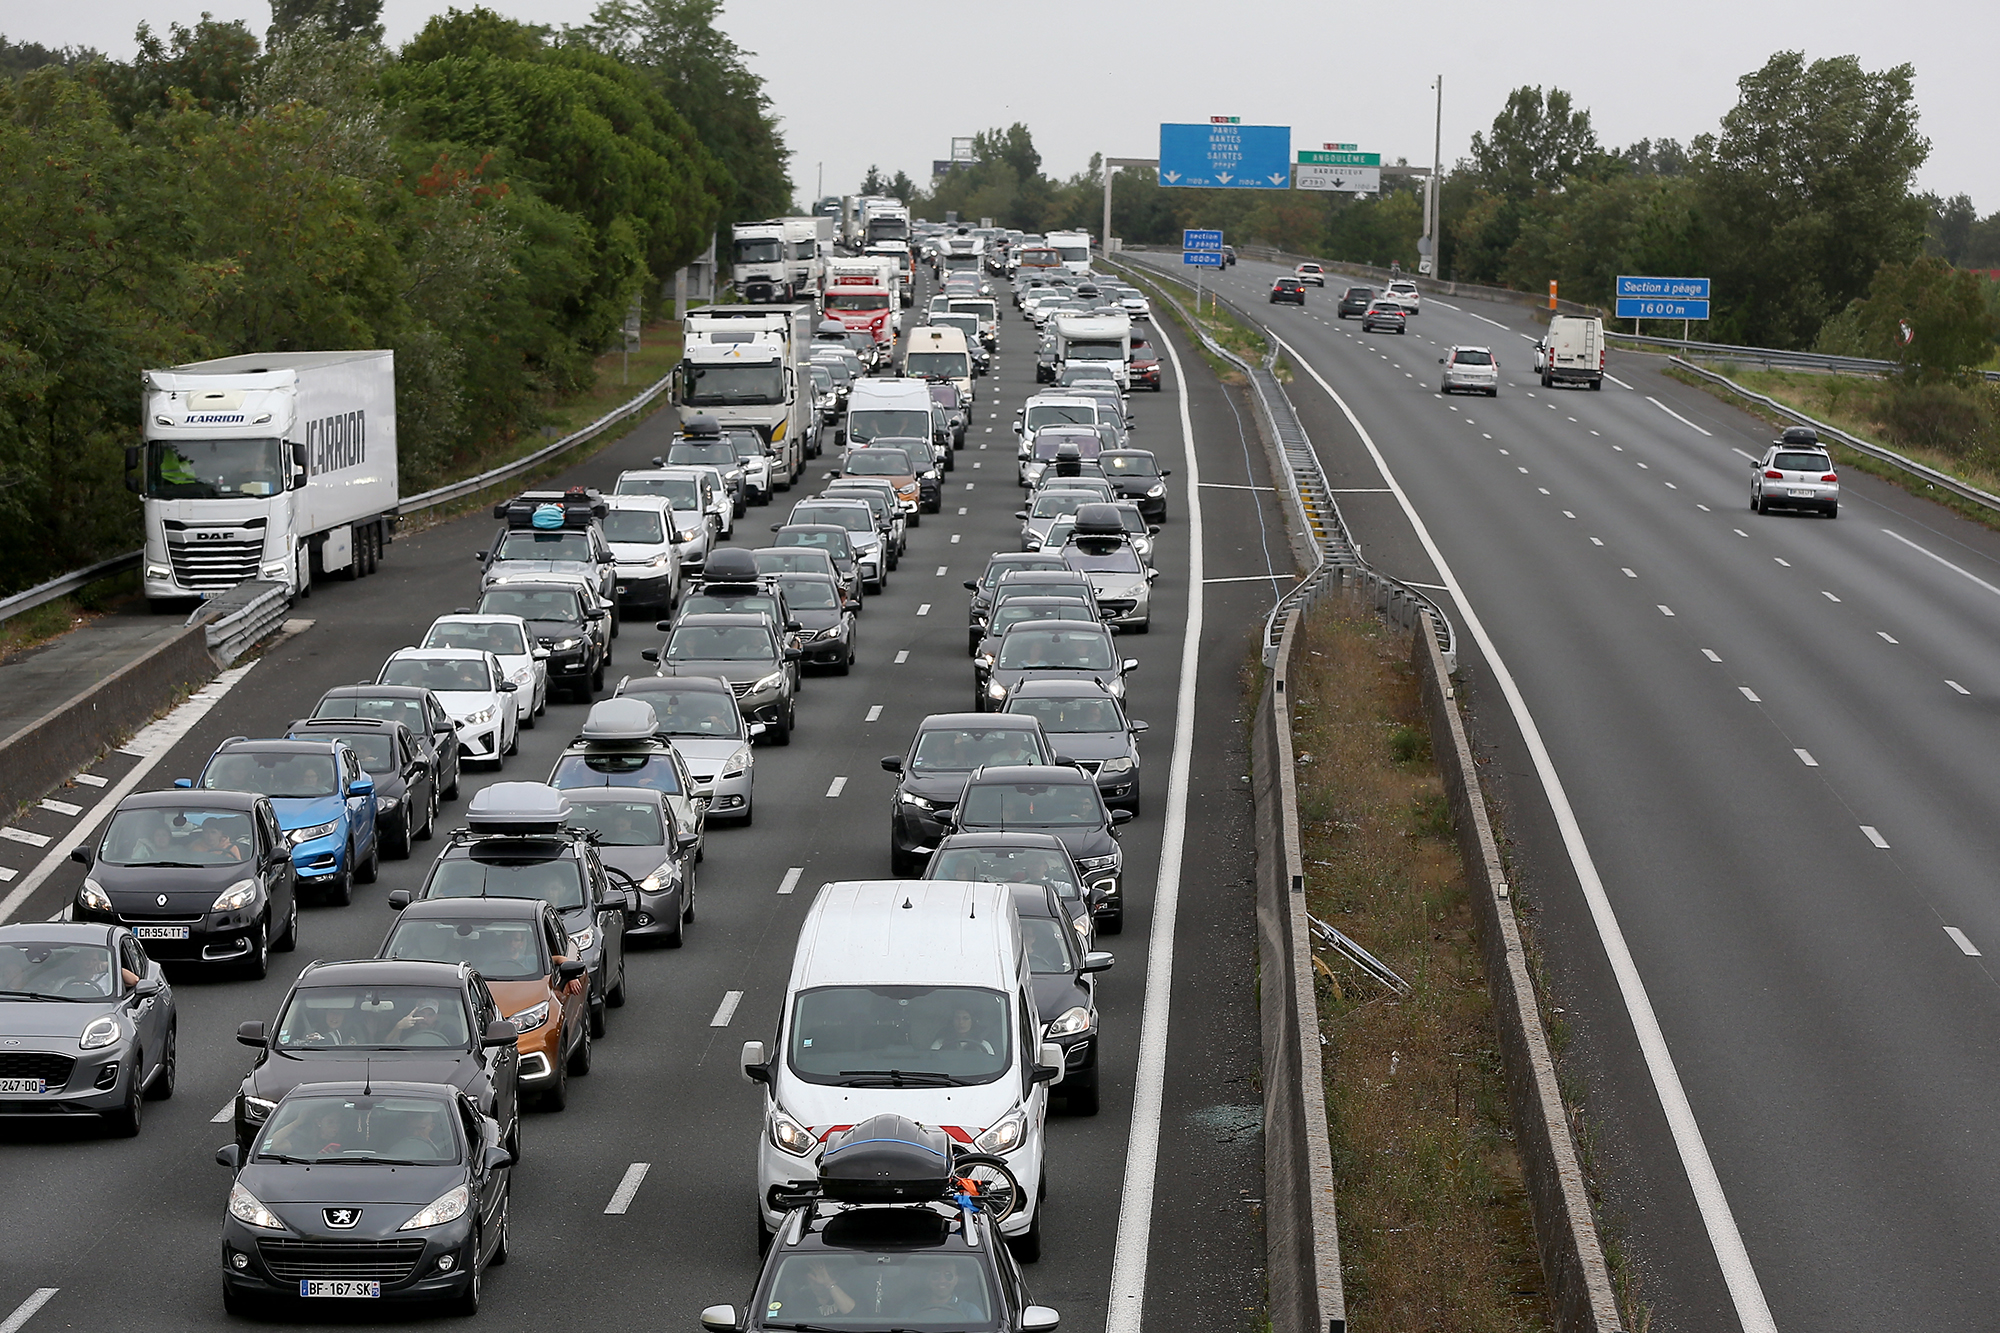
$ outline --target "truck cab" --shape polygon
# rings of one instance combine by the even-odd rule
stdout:
[[[881,352],[886,352],[895,342],[895,331],[891,321],[893,298],[888,288],[873,280],[837,277],[826,293],[825,312],[828,319],[836,320],[847,330],[865,332],[872,336]]]
[[[740,223],[732,225],[731,264],[731,281],[739,296],[747,302],[764,303],[793,296],[792,280],[785,226],[774,220],[754,223]]]

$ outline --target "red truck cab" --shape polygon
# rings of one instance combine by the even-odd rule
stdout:
[[[848,331],[865,331],[871,334],[880,348],[892,346],[895,336],[891,315],[893,301],[889,290],[866,278],[842,277],[827,289],[824,303],[825,317],[838,321]]]

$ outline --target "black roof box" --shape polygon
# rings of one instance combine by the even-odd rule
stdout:
[[[942,1130],[924,1127],[899,1115],[883,1114],[869,1118],[847,1130],[830,1136],[820,1161],[819,1182],[824,1197],[851,1203],[924,1202],[944,1198],[951,1175],[951,1142]]]
[[[702,573],[702,584],[709,586],[724,584],[756,584],[761,580],[756,560],[748,548],[729,547],[711,551]]]
[[[581,487],[572,487],[565,491],[527,491],[510,500],[499,502],[494,507],[494,518],[505,520],[510,528],[564,529],[583,530],[594,520],[602,518],[608,513],[608,506],[597,490]]]
[[[1784,445],[1817,446],[1819,442],[1817,434],[1813,428],[1801,426],[1793,426],[1783,430],[1779,443]]]
[[[1078,509],[1074,520],[1073,531],[1075,535],[1123,535],[1124,529],[1120,515],[1115,506],[1109,503],[1098,502],[1081,505]]]
[[[703,413],[696,413],[683,418],[681,434],[686,439],[709,438],[720,438],[721,432],[717,418],[711,414]]]

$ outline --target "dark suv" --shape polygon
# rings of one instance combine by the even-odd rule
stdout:
[[[1274,282],[1269,295],[1269,303],[1293,303],[1303,307],[1305,303],[1305,286],[1299,279],[1291,277],[1281,277]]]
[[[612,661],[611,609],[573,583],[512,581],[486,589],[473,611],[483,615],[515,615],[522,618],[538,646],[549,653],[547,664],[550,693],[563,689],[576,701],[589,703],[595,691],[603,689],[604,669]]]
[[[951,828],[949,817],[972,774],[984,765],[1055,764],[1055,756],[1036,719],[1026,716],[949,713],[929,715],[920,723],[905,755],[883,756],[882,768],[900,777],[891,801],[891,862],[894,875],[915,875]]]
[[[1337,314],[1340,319],[1364,315],[1377,296],[1376,289],[1366,286],[1348,286],[1341,294],[1337,303]]]

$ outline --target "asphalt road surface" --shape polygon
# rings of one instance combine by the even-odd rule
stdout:
[[[1607,1221],[1632,1265],[1655,1332],[1886,1327],[1991,1329],[2000,1295],[2000,1152],[1990,1131],[2000,1047],[2000,1000],[1989,955],[2000,950],[1994,742],[2000,706],[2000,536],[1861,473],[1846,471],[1839,519],[1748,510],[1750,467],[1774,431],[1661,373],[1662,358],[1613,352],[1603,390],[1541,388],[1531,366],[1531,313],[1518,307],[1427,297],[1408,334],[1368,333],[1334,315],[1338,274],[1302,308],[1267,304],[1276,266],[1246,261],[1220,278],[1222,292],[1278,332],[1299,375],[1290,389],[1364,551],[1380,570],[1428,586],[1454,616],[1489,789],[1499,792],[1512,871],[1546,953],[1568,1068],[1583,1091]],[[1438,396],[1438,357],[1452,344],[1491,346],[1504,368],[1498,398]]]
[[[631,994],[563,1114],[531,1113],[513,1186],[511,1263],[488,1277],[480,1323],[498,1329],[692,1327],[705,1304],[744,1302],[758,1267],[751,1220],[761,1091],[739,1075],[740,1044],[772,1034],[798,926],[822,881],[887,875],[890,778],[878,759],[902,750],[921,715],[970,706],[962,585],[994,550],[1017,549],[1012,412],[1032,390],[1032,335],[1010,308],[994,375],[980,382],[968,444],[946,481],[943,513],[925,518],[884,595],[867,598],[854,675],[808,677],[793,745],[756,752],[756,828],[712,830],[686,948],[630,955]],[[1037,1299],[1061,1310],[1069,1328],[1104,1327],[1112,1301],[1113,1251],[1124,1217],[1119,1309],[1159,1327],[1250,1329],[1260,1322],[1262,1176],[1243,667],[1288,558],[1249,418],[1181,344],[1194,460],[1184,457],[1182,379],[1170,362],[1164,393],[1136,398],[1137,442],[1175,469],[1150,635],[1124,641],[1143,665],[1130,682],[1130,713],[1147,721],[1143,817],[1124,830],[1128,910],[1115,968],[1101,979],[1103,1109],[1097,1117],[1052,1116],[1045,1256],[1028,1271]],[[0,1323],[13,1330],[145,1331],[222,1325],[218,1236],[229,1177],[211,1155],[229,1136],[225,1112],[252,1054],[232,1040],[240,1020],[268,1019],[306,959],[372,956],[391,922],[387,893],[419,884],[436,841],[357,890],[352,907],[306,909],[299,953],[277,956],[263,983],[176,972],[180,1043],[178,1095],[151,1108],[142,1138],[114,1141],[81,1124],[0,1122],[0,1183],[8,1243],[0,1249]],[[320,587],[295,613],[314,622],[206,692],[208,712],[184,711],[140,789],[194,773],[222,738],[279,734],[329,687],[372,677],[388,652],[416,641],[433,616],[473,602],[492,520],[481,513],[398,539],[375,578]],[[469,768],[461,800],[439,816],[448,829],[482,783],[544,777],[586,710],[555,703],[499,775]],[[1191,717],[1175,933],[1155,940],[1154,892],[1164,833],[1183,817],[1168,790],[1179,717]],[[558,482],[609,487],[618,471],[663,451],[674,417],[664,411]],[[1206,529],[1202,633],[1181,676],[1190,603],[1190,463],[1198,464]],[[83,872],[67,863],[15,904],[11,920],[44,919],[68,903]],[[56,840],[92,824],[96,797],[87,786],[65,794],[83,813],[36,810],[17,829]],[[739,520],[735,545],[754,545],[828,469],[820,459],[793,492]],[[0,841],[0,897],[25,884],[48,848]],[[617,641],[613,680],[664,637],[634,621]],[[91,771],[114,785],[146,760],[115,751]],[[622,1215],[605,1210],[635,1162],[649,1167]],[[346,1308],[308,1316],[348,1327],[378,1315]],[[1150,1022],[1155,1061],[1140,1069],[1140,1029]],[[1134,1088],[1150,1088],[1134,1138]],[[1151,1190],[1128,1189],[1128,1158]]]

